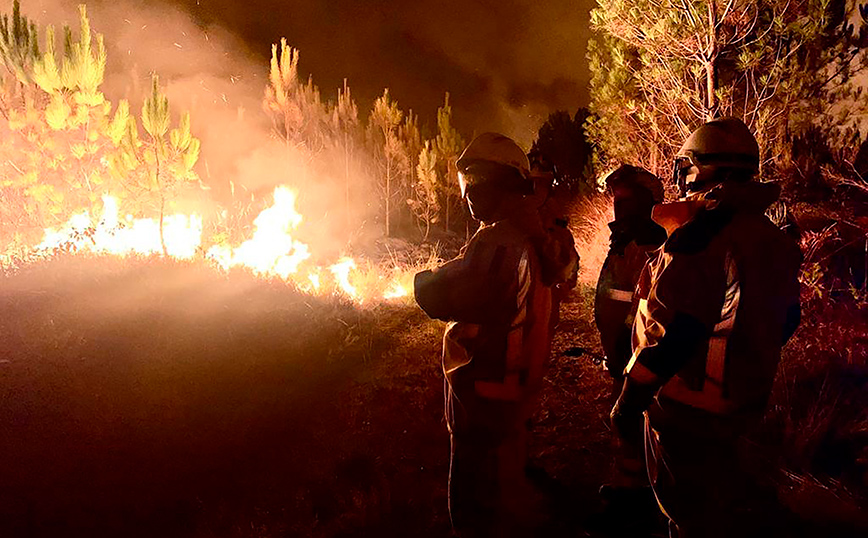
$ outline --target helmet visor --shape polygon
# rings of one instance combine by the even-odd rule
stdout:
[[[686,195],[688,191],[688,179],[692,176],[696,176],[700,172],[699,167],[691,156],[687,155],[683,155],[675,158],[673,169],[673,181],[678,187],[682,197]]]
[[[458,177],[462,198],[466,198],[468,191],[472,190],[499,191],[505,193],[512,192],[525,195],[534,194],[534,183],[515,168],[490,161],[476,161],[459,172]]]

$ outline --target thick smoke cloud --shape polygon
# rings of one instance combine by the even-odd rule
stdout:
[[[88,2],[88,12],[94,31],[105,35],[108,63],[103,90],[111,100],[128,99],[133,110],[139,110],[143,99],[149,93],[152,73],[158,74],[176,115],[185,110],[191,112],[193,133],[203,142],[197,169],[206,192],[184,197],[176,209],[202,213],[211,220],[226,207],[230,216],[247,202],[259,209],[276,185],[287,185],[300,189],[300,210],[306,217],[299,238],[316,244],[318,255],[333,255],[345,245],[347,234],[356,230],[334,229],[336,221],[361,226],[372,221],[378,206],[370,196],[357,196],[349,218],[334,218],[334,210],[343,196],[335,178],[323,176],[321,170],[315,178],[304,155],[287,149],[273,133],[271,122],[261,109],[267,79],[270,45],[263,51],[252,52],[245,43],[219,25],[195,20],[183,9],[163,4],[128,0],[123,2]],[[24,0],[22,10],[41,24],[69,24],[76,31],[78,26],[77,2],[66,0]],[[7,12],[11,7],[0,4]]]
[[[591,0],[503,0],[406,2],[383,0],[292,1],[278,0],[166,0],[147,2],[140,0],[90,0],[89,4],[96,27],[106,35],[112,64],[108,84],[110,91],[133,95],[152,70],[171,80],[181,101],[193,86],[198,106],[209,100],[237,112],[238,107],[258,110],[271,44],[286,36],[291,45],[301,50],[300,72],[312,75],[326,97],[330,97],[347,77],[360,106],[363,115],[386,86],[404,109],[414,109],[430,127],[445,92],[450,92],[458,126],[469,135],[488,130],[502,130],[528,145],[543,118],[554,109],[573,110],[587,103],[587,66],[585,58]],[[24,10],[44,20],[75,20],[75,0],[24,0]]]
[[[396,0],[370,0],[304,1],[262,0],[238,3],[232,0],[178,0],[173,3],[184,8],[203,24],[219,24],[235,32],[256,54],[267,54],[268,44],[284,36],[302,51],[302,72],[311,72],[323,91],[339,87],[343,78],[348,78],[363,109],[388,86],[404,108],[412,108],[424,118],[432,118],[446,91],[452,93],[458,124],[469,134],[497,128],[528,143],[538,125],[551,110],[562,108],[573,110],[587,102],[587,68],[585,58],[590,0],[503,0],[403,2]]]
[[[239,2],[228,0],[91,0],[87,2],[93,29],[105,35],[109,63],[103,88],[110,100],[129,99],[135,111],[149,90],[151,73],[158,73],[175,112],[188,110],[192,112],[194,134],[203,141],[198,171],[209,195],[192,197],[190,205],[179,209],[213,213],[233,201],[263,199],[278,183],[301,187],[301,209],[307,219],[308,233],[327,237],[301,237],[337,251],[356,230],[327,230],[335,220],[370,227],[379,205],[371,188],[357,197],[349,219],[335,218],[336,200],[344,199],[339,178],[309,177],[302,157],[293,162],[272,132],[272,125],[261,109],[271,48],[282,36],[301,51],[300,76],[311,74],[326,99],[333,99],[346,77],[364,118],[385,86],[404,110],[413,109],[422,119],[423,134],[433,136],[437,110],[446,91],[450,92],[457,125],[468,136],[488,130],[501,130],[528,146],[545,116],[556,108],[574,109],[587,101],[585,50],[588,11],[582,2],[517,0],[466,2],[456,0],[420,3],[379,0],[341,0],[333,2],[266,0]],[[77,0],[22,0],[22,10],[42,24],[67,22],[77,29]],[[11,9],[11,0],[0,2],[5,12]]]

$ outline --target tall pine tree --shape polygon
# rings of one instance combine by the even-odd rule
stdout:
[[[452,208],[456,200],[460,199],[458,180],[457,160],[464,146],[464,142],[459,132],[452,124],[452,109],[449,102],[449,94],[445,93],[444,106],[438,108],[437,117],[438,132],[433,145],[441,169],[439,189],[442,209],[446,215],[444,224],[447,231],[450,229]]]
[[[786,0],[665,0],[599,0],[590,17],[598,36],[589,45],[593,121],[589,122],[589,132],[604,161],[627,162],[645,166],[662,176],[668,172],[672,155],[689,133],[703,123],[717,116],[735,116],[744,120],[754,132],[764,152],[764,163],[777,164],[787,153],[784,146],[802,124],[814,122],[814,113],[805,112],[821,100],[844,98],[851,88],[839,84],[860,60],[850,52],[853,47],[842,34],[843,4],[824,0],[793,2]]]
[[[399,195],[400,177],[406,166],[405,152],[400,135],[400,130],[404,116],[396,101],[391,100],[387,88],[381,97],[376,100],[368,121],[368,136],[376,168],[375,173],[383,203],[384,231],[386,236],[390,236],[392,232],[392,220],[394,208],[394,200]]]

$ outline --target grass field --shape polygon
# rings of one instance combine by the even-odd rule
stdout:
[[[442,381],[438,360],[442,327],[409,304],[359,308],[336,297],[316,298],[300,294],[281,282],[262,281],[245,274],[221,275],[205,267],[152,260],[136,262],[80,257],[41,262],[0,279],[0,536],[103,537],[447,536],[446,487],[448,440],[442,416]],[[612,449],[608,428],[609,384],[600,367],[586,358],[566,358],[564,349],[577,346],[598,352],[597,337],[590,318],[590,288],[582,287],[565,304],[539,412],[533,423],[533,461],[555,501],[552,536],[599,536],[586,530],[588,518],[601,509],[595,490],[610,476]],[[799,526],[804,536],[832,536],[816,530],[834,527],[822,522]],[[773,415],[771,424],[799,425],[803,415]],[[771,454],[780,455],[773,447],[790,441],[781,434],[764,440]],[[846,528],[835,530],[834,536],[850,536]],[[835,491],[825,481],[821,491]]]

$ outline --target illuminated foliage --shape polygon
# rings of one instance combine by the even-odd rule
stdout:
[[[601,153],[597,157],[603,162],[631,162],[666,176],[672,154],[692,130],[711,118],[726,115],[741,117],[754,132],[764,151],[763,168],[781,166],[788,157],[787,145],[808,125],[830,118],[829,101],[858,98],[847,83],[859,64],[858,49],[844,33],[844,5],[826,0],[810,0],[795,3],[784,0],[692,0],[684,2],[669,0],[599,0],[590,18],[599,36],[589,44],[593,120],[589,122],[588,131]]]
[[[439,181],[437,189],[441,207],[445,214],[444,219],[446,231],[450,229],[451,212],[457,200],[460,200],[458,184],[458,177],[457,160],[464,146],[464,142],[460,134],[452,124],[452,109],[449,103],[449,94],[445,93],[444,106],[438,108],[437,119],[438,133],[433,144],[433,148],[436,154],[440,170]]]
[[[426,141],[425,145],[420,151],[416,168],[416,180],[413,185],[413,195],[408,201],[409,206],[419,221],[425,227],[424,240],[428,238],[432,224],[437,222],[440,208],[438,198],[438,188],[440,180],[437,168],[438,161],[436,152],[432,146],[430,141]]]
[[[176,209],[176,200],[202,186],[196,171],[200,149],[189,114],[174,112],[155,75],[141,108],[133,111],[127,101],[111,102],[102,92],[107,60],[104,36],[92,30],[85,6],[80,6],[79,26],[55,32],[54,27],[40,27],[21,15],[16,1],[11,14],[0,19],[0,185],[0,234],[11,236],[22,233],[36,236],[45,229],[68,221],[72,214],[102,206],[104,194],[116,199],[121,217],[150,218]],[[284,143],[288,173],[302,181],[343,182],[346,231],[354,233],[351,217],[366,209],[360,201],[375,191],[380,196],[383,231],[389,236],[412,228],[413,223],[424,225],[427,236],[432,224],[443,221],[437,213],[458,205],[456,160],[464,142],[453,124],[448,96],[438,113],[437,134],[426,147],[420,132],[420,118],[411,111],[403,113],[386,90],[363,122],[346,80],[333,101],[325,101],[309,76],[299,76],[299,53],[283,40],[272,48],[271,68],[262,106],[273,125],[273,135]],[[248,192],[238,200],[237,222],[232,220],[232,230],[240,230],[254,195]],[[230,182],[234,199],[235,185]]]
[[[275,130],[288,144],[316,153],[322,150],[325,143],[326,128],[330,118],[326,108],[322,102],[319,90],[309,77],[307,83],[301,83],[298,72],[299,50],[288,46],[285,37],[279,45],[273,45],[269,81],[269,85],[266,89],[263,107],[271,117]]]
[[[138,123],[125,100],[113,106],[100,91],[106,69],[106,51],[102,34],[92,34],[85,6],[81,6],[78,36],[68,27],[64,28],[63,53],[57,52],[54,28],[46,27],[43,51],[28,39],[35,39],[37,28],[14,12],[10,22],[4,22],[0,31],[6,44],[13,43],[28,47],[29,56],[14,56],[23,74],[17,80],[26,81],[24,98],[5,111],[7,120],[0,128],[0,162],[7,163],[0,168],[0,191],[4,203],[0,212],[0,228],[37,229],[66,220],[72,211],[96,205],[104,194],[112,194],[121,199],[125,212],[139,214],[149,209],[161,212],[182,187],[198,180],[193,170],[199,155],[199,141],[191,135],[189,115],[182,115],[176,128],[172,129],[168,100],[161,93],[155,77],[151,96],[145,100],[141,113],[144,135],[140,137]]]
[[[21,84],[26,84],[30,82],[29,76],[33,66],[40,56],[38,40],[38,33],[36,24],[20,14],[20,0],[15,0],[13,4],[13,12],[11,20],[8,15],[3,15],[0,19],[0,59],[7,72],[0,76],[4,82],[7,77]]]
[[[381,97],[376,100],[368,121],[368,139],[375,164],[375,173],[380,191],[383,205],[384,229],[385,235],[389,236],[392,231],[392,216],[394,205],[394,200],[398,194],[400,174],[406,167],[406,157],[399,132],[403,118],[403,113],[399,108],[397,102],[390,99],[388,88]]]
[[[162,237],[163,221],[168,204],[184,189],[198,184],[198,177],[194,170],[200,152],[200,141],[191,134],[189,113],[182,114],[177,127],[170,130],[171,118],[168,100],[160,89],[158,77],[154,76],[152,82],[152,92],[142,106],[141,117],[145,136],[140,138],[136,119],[129,115],[127,103],[122,103],[112,123],[112,136],[118,136],[117,150],[112,156],[110,167],[112,173],[130,195],[133,207],[150,207],[159,212],[162,245],[165,252],[165,242]]]
[[[344,212],[347,220],[347,226],[349,230],[351,187],[351,171],[357,139],[359,135],[359,127],[358,108],[352,97],[350,89],[345,78],[342,90],[338,89],[337,100],[331,114],[333,138],[335,145],[343,155],[345,198]]]

